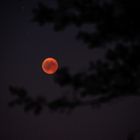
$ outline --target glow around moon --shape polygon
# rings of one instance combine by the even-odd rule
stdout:
[[[49,57],[49,58],[44,59],[42,63],[42,70],[47,74],[54,74],[58,69],[58,63],[56,59],[54,58]]]

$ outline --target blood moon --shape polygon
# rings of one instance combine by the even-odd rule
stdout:
[[[51,57],[47,58],[45,58],[42,63],[42,70],[47,74],[54,74],[58,69],[58,63],[56,59]]]

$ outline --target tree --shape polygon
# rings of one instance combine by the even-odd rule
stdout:
[[[28,95],[26,90],[21,88],[10,86],[10,92],[18,98],[9,103],[10,106],[17,105],[23,105],[25,111],[33,110],[35,114],[39,114],[43,108],[43,107],[47,107],[51,110],[61,110],[63,111],[72,110],[77,107],[83,105],[89,105],[93,107],[101,105],[103,103],[109,102],[118,97],[127,96],[133,95],[136,96],[140,95],[139,83],[140,75],[140,66],[139,62],[140,56],[139,54],[140,50],[139,33],[140,35],[140,22],[138,18],[139,10],[138,2],[135,0],[133,2],[129,0],[113,0],[109,1],[101,0],[57,0],[57,7],[50,7],[42,3],[38,3],[38,8],[33,9],[33,13],[34,15],[32,21],[37,22],[42,26],[46,24],[46,23],[50,23],[54,25],[54,31],[62,31],[71,25],[77,26],[78,30],[76,38],[81,39],[86,43],[89,49],[98,49],[99,47],[103,49],[109,46],[107,49],[106,56],[103,60],[99,60],[95,62],[90,61],[88,70],[84,72],[79,72],[72,75],[66,67],[59,70],[54,77],[54,81],[62,87],[69,86],[74,89],[75,93],[72,99],[69,99],[66,94],[60,98],[55,100],[51,102],[43,97],[38,97],[34,99]],[[93,31],[84,31],[82,27],[87,24],[93,26]],[[82,100],[86,97],[89,97],[88,100]]]

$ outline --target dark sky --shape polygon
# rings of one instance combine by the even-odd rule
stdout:
[[[54,98],[61,95],[64,91],[72,92],[69,88],[62,89],[52,80],[52,76],[45,75],[41,69],[41,63],[44,58],[49,56],[57,58],[59,62],[60,68],[67,65],[72,73],[73,73],[79,70],[84,70],[87,68],[89,60],[94,60],[103,56],[98,50],[94,51],[88,50],[85,44],[75,39],[76,30],[74,27],[70,27],[63,32],[54,32],[52,26],[45,26],[41,27],[36,23],[30,22],[33,15],[32,12],[32,8],[37,7],[38,0],[11,0],[13,1],[7,0],[0,2],[0,60],[1,64],[0,75],[0,91],[0,140],[44,140],[49,139],[53,140],[57,139],[64,140],[102,140],[125,140],[128,132],[134,131],[140,127],[140,98],[133,97],[117,100],[115,102],[104,105],[99,109],[93,109],[86,107],[81,107],[76,109],[70,115],[55,113],[54,114],[44,111],[40,116],[36,117],[32,113],[26,114],[21,107],[19,107],[12,109],[8,107],[8,103],[12,98],[8,90],[8,85],[14,85],[24,87],[28,90],[31,96],[43,95],[50,98]]]

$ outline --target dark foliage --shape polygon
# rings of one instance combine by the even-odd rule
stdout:
[[[71,86],[75,91],[73,100],[70,100],[68,97],[64,96],[56,100],[49,102],[46,101],[44,97],[38,97],[34,99],[28,96],[27,91],[22,88],[10,87],[9,89],[11,93],[17,97],[17,98],[8,105],[12,106],[16,104],[19,105],[23,105],[25,111],[33,110],[38,112],[42,110],[43,106],[47,106],[49,109],[54,110],[62,110],[73,109],[78,106],[85,105],[89,105],[93,107],[110,101],[115,98],[125,96],[134,95],[132,96],[140,95],[139,91],[139,87],[140,71],[140,67],[138,61],[140,59],[139,50],[140,49],[138,45],[133,45],[133,49],[119,44],[118,45],[114,50],[109,49],[107,54],[106,57],[106,62],[98,61],[95,63],[92,62],[92,66],[88,71],[88,73],[79,73],[72,75],[69,73],[67,68],[63,68],[59,70],[56,74],[54,78],[54,81],[58,83],[61,86]],[[82,101],[86,97],[90,97],[90,100]],[[94,70],[93,68],[94,65]]]
[[[24,107],[24,111],[27,112],[32,110],[35,114],[36,115],[40,114],[40,113],[42,110],[43,106],[47,104],[46,99],[43,97],[42,96],[36,97],[36,99],[31,98],[27,93],[27,91],[23,88],[21,88],[10,86],[9,89],[12,95],[17,97],[16,98],[16,99],[10,102],[9,101],[9,106],[12,107],[16,105],[19,105]]]
[[[63,68],[58,71],[54,77],[54,81],[63,87],[67,86],[71,86],[75,92],[73,95],[74,97],[72,101],[69,97],[65,96],[50,102],[51,101],[46,101],[44,97],[38,97],[34,99],[28,96],[26,90],[14,87],[10,87],[10,92],[17,97],[14,101],[9,104],[11,106],[16,105],[23,105],[25,111],[32,110],[36,113],[40,113],[40,112],[44,107],[48,107],[48,109],[56,111],[57,110],[69,110],[73,109],[78,106],[89,105],[93,107],[110,101],[118,97],[127,96],[133,96],[140,95],[139,83],[140,75],[140,62],[139,64],[140,56],[140,49],[139,38],[140,30],[139,11],[140,11],[138,2],[135,0],[131,1],[127,0],[113,0],[109,2],[102,0],[103,1],[95,0],[57,0],[57,7],[53,8],[48,6],[41,3],[38,4],[38,8],[33,9],[34,16],[32,21],[37,22],[42,26],[46,23],[50,23],[54,25],[54,31],[63,31],[67,27],[71,25],[76,26],[79,30],[77,34],[77,39],[81,39],[87,44],[90,49],[95,48],[101,47],[105,47],[109,45],[109,43],[115,44],[109,47],[107,51],[106,56],[103,60],[99,60],[96,62],[90,62],[88,71],[83,72],[79,72],[72,75],[68,68]],[[90,31],[84,31],[82,27],[87,24],[93,26]],[[87,97],[89,97],[88,100],[83,100]]]
[[[79,72],[72,75],[68,68],[62,68],[55,74],[54,81],[62,87],[69,86],[75,91],[72,99],[66,96],[66,95],[52,101],[47,100],[45,97],[41,96],[34,98],[29,96],[28,92],[24,88],[20,88],[12,86],[9,87],[10,92],[15,98],[13,101],[9,102],[9,106],[12,107],[16,105],[23,106],[25,112],[33,111],[37,115],[41,113],[44,108],[53,111],[68,112],[79,106],[84,106],[88,105],[94,108],[99,106],[104,103],[107,103],[119,97],[132,96],[140,96],[140,41],[140,27],[139,12],[140,14],[139,1],[137,0],[70,0],[57,0],[57,4],[55,8],[49,6],[42,3],[38,3],[38,8],[34,8],[33,11],[34,16],[32,20],[34,22],[38,22],[42,26],[48,23],[54,25],[54,31],[62,31],[69,26],[74,25],[78,30],[76,38],[82,40],[87,44],[88,48],[92,49],[100,47],[104,48],[108,46],[111,49],[108,49],[104,59],[89,63],[89,67],[87,71],[83,72]],[[127,140],[134,140],[136,136],[139,132],[139,131],[132,132],[127,136]],[[92,30],[85,31],[83,28],[84,25],[90,25]],[[108,45],[112,43],[114,45]]]
[[[107,2],[107,0],[57,0],[57,8],[51,8],[48,6],[41,3],[39,3],[38,8],[33,9],[34,16],[33,21],[37,22],[41,25],[44,25],[46,23],[52,23],[54,26],[55,31],[62,31],[67,27],[71,25],[75,25],[79,30],[77,37],[78,39],[82,39],[84,42],[88,44],[89,48],[93,48],[101,46],[104,47],[106,43],[111,42],[122,40],[122,41],[126,41],[130,42],[139,41],[140,23],[138,16],[139,18],[139,13],[140,11],[139,6],[139,2],[138,0],[134,0],[133,2],[129,0],[110,0],[110,2]],[[93,25],[93,27],[94,31],[92,32],[83,31],[82,28],[84,24]]]

